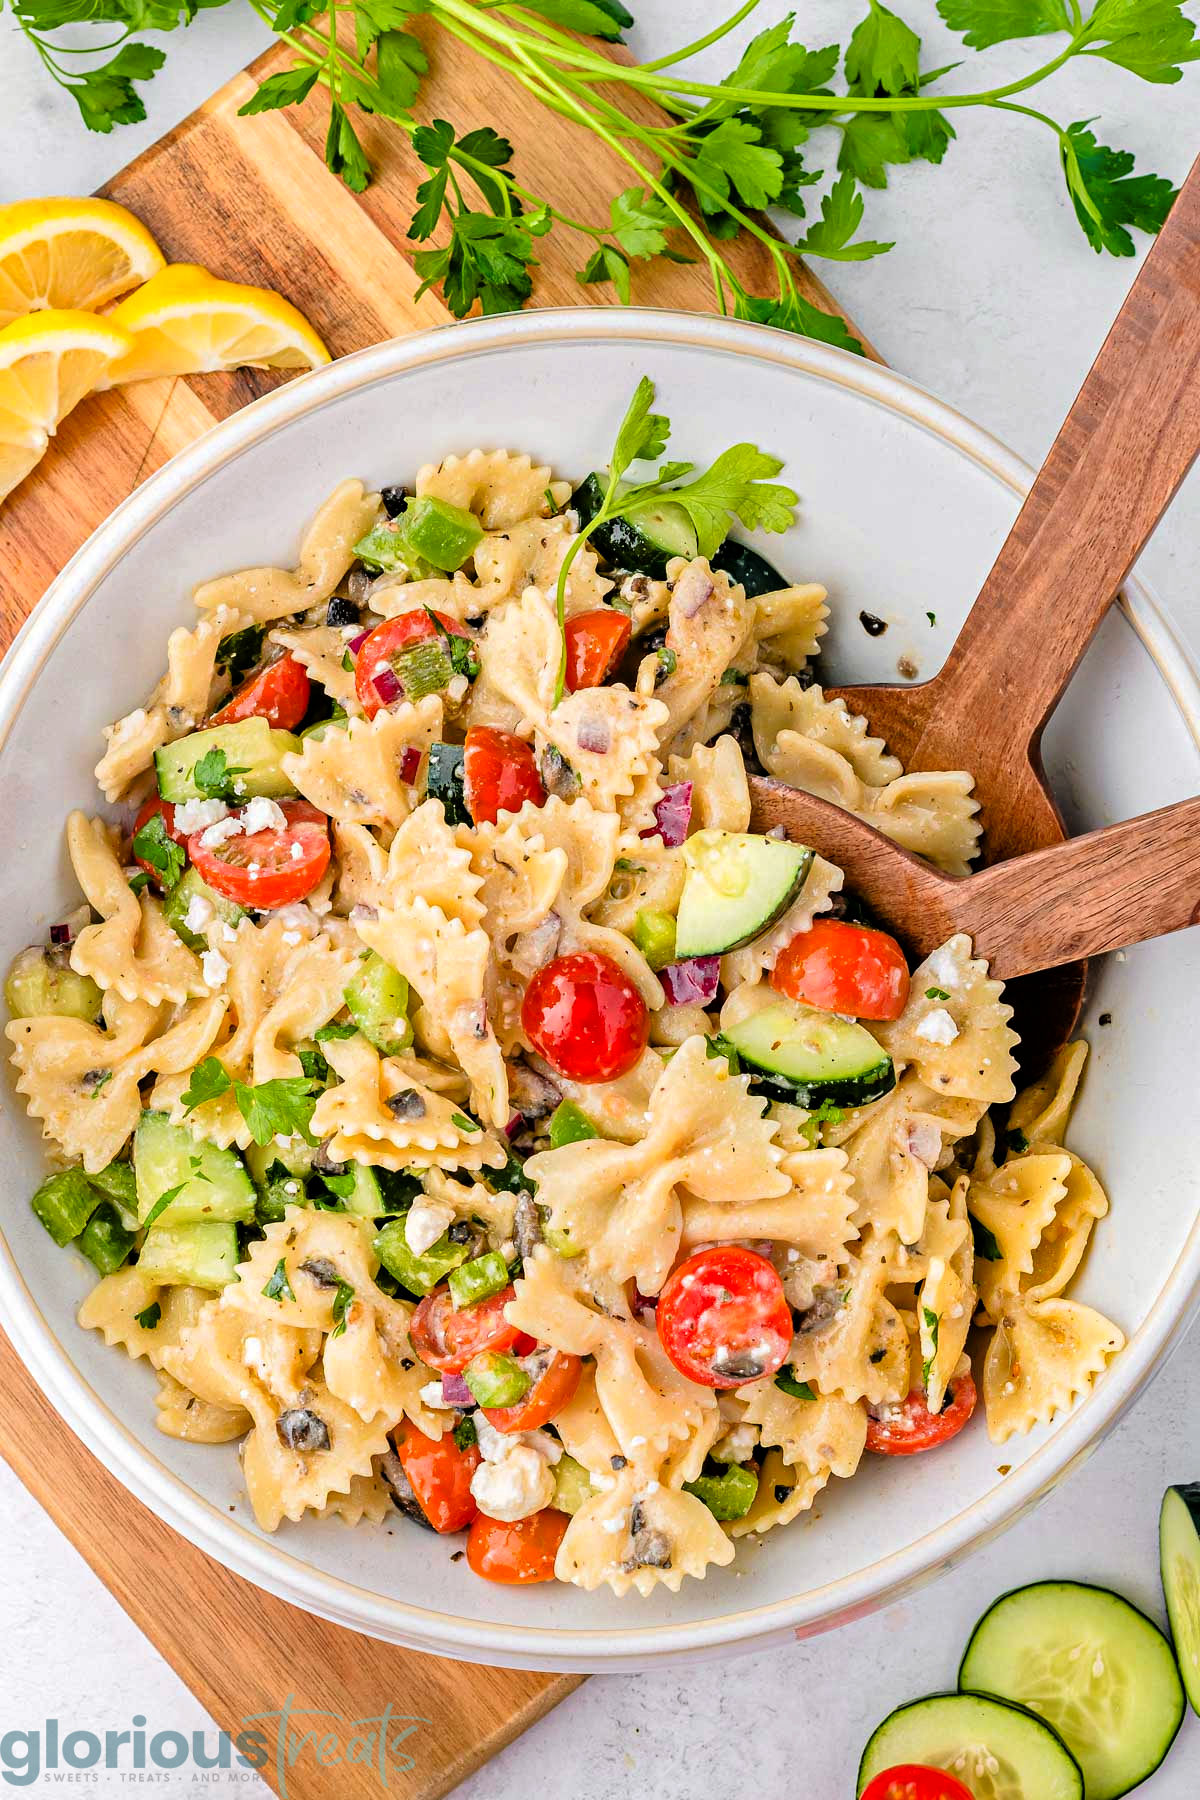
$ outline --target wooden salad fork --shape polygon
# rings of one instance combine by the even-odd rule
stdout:
[[[1079,1014],[1086,971],[1078,959],[1195,922],[1186,900],[1200,889],[1200,855],[1190,840],[1200,826],[1200,801],[1189,801],[1071,843],[1045,777],[1039,749],[1044,726],[1126,577],[1200,450],[1200,163],[1198,158],[1106,339],[941,670],[925,683],[832,687],[909,770],[968,769],[975,778],[987,868],[963,879],[944,876],[838,808],[760,777],[751,780],[756,828],[782,825],[791,836],[813,844],[845,869],[848,883],[915,949],[930,947],[951,929],[968,931],[999,977],[1056,970],[1013,996],[1038,1061],[1068,1037]]]

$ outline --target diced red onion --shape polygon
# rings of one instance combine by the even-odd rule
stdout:
[[[507,1123],[505,1129],[505,1135],[510,1140],[517,1136],[524,1126],[525,1122],[524,1115],[516,1111]]]
[[[577,742],[580,749],[594,754],[607,754],[611,748],[611,735],[608,723],[604,719],[582,720],[577,731]]]
[[[352,638],[348,640],[347,647],[352,655],[356,656],[362,645],[370,634],[369,628],[360,632]]]
[[[49,940],[52,945],[59,946],[69,945],[72,941],[73,935],[72,929],[69,923],[60,923],[49,926]]]
[[[928,1169],[933,1169],[942,1153],[942,1141],[941,1132],[935,1124],[928,1120],[910,1120],[907,1132],[907,1146],[910,1154]]]
[[[419,775],[423,752],[417,746],[409,746],[404,749],[401,758],[399,774],[402,781],[410,785],[415,784]],[[378,692],[378,681],[376,684]]]
[[[470,1408],[475,1405],[475,1401],[462,1375],[443,1372],[441,1378],[443,1402],[450,1407]]]
[[[693,791],[693,783],[689,780],[667,786],[654,809],[657,826],[640,833],[643,838],[660,834],[666,847],[677,847],[685,841],[691,818]]]
[[[695,1004],[708,1005],[717,995],[720,972],[720,958],[714,954],[692,958],[669,965],[660,971],[659,978],[666,994],[668,1003],[674,1005]]]
[[[657,1299],[643,1294],[635,1284],[631,1301],[631,1309],[635,1317],[641,1322],[655,1324]]]
[[[403,687],[393,670],[385,665],[373,675],[372,681],[377,697],[384,706],[390,706],[403,697]]]

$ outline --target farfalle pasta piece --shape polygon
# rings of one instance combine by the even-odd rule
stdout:
[[[71,948],[71,966],[77,973],[91,977],[104,990],[114,989],[125,1000],[144,1000],[153,1005],[166,1001],[174,1004],[208,992],[199,958],[185,945],[165,920],[160,902],[147,891],[136,897],[131,891],[104,823],[98,819],[90,821],[78,810],[67,819],[67,845],[75,875],[91,907],[102,916],[100,922],[83,927]]]
[[[738,1392],[744,1401],[743,1422],[759,1426],[761,1445],[778,1448],[785,1463],[815,1471],[826,1470],[846,1480],[854,1474],[866,1447],[867,1413],[864,1404],[821,1393],[807,1400],[786,1393],[772,1378],[743,1386]]]
[[[779,1166],[789,1185],[779,1197],[729,1202],[703,1201],[685,1193],[683,1201],[682,1249],[722,1240],[770,1240],[792,1246],[808,1259],[842,1261],[848,1244],[857,1236],[854,1219],[854,1200],[844,1152],[830,1147],[793,1152],[783,1157]]]
[[[253,1423],[252,1415],[242,1407],[222,1406],[202,1400],[164,1370],[158,1372],[159,1390],[156,1396],[156,1427],[163,1434],[184,1442],[211,1444],[222,1444],[240,1439],[250,1430]]]
[[[380,711],[373,719],[351,718],[343,728],[332,728],[320,738],[305,738],[302,751],[282,757],[283,771],[302,795],[338,823],[356,823],[391,828],[398,827],[419,803],[419,792],[400,776],[405,751],[414,748],[425,753],[442,732],[443,717],[441,698],[428,694],[414,704],[405,702],[390,710]]]
[[[747,1513],[727,1527],[730,1537],[735,1539],[752,1534],[760,1535],[780,1525],[788,1523],[812,1507],[817,1497],[828,1483],[830,1472],[827,1468],[812,1469],[788,1464],[779,1449],[769,1449],[764,1456],[755,1496]]]
[[[988,976],[985,962],[972,959],[970,939],[958,933],[923,961],[912,975],[909,999],[899,1019],[871,1027],[895,1062],[914,1066],[922,1081],[935,1093],[971,1100],[983,1106],[1013,1099],[1016,1034],[1009,1027],[1013,1009],[1002,1000],[1002,985]]]
[[[668,579],[672,583],[666,644],[676,655],[675,667],[665,680],[654,686],[659,671],[656,658],[645,663],[652,690],[665,711],[658,730],[665,748],[716,694],[723,675],[749,643],[755,620],[755,603],[722,572],[713,570],[706,559],[698,557],[688,562],[679,557],[668,564]],[[645,677],[639,670],[639,688]]]
[[[802,668],[818,652],[828,616],[827,591],[821,584],[800,584],[755,596],[753,603],[755,611],[754,632],[762,656],[791,670]]]
[[[486,612],[532,587],[545,595],[553,595],[564,558],[576,534],[565,513],[549,518],[526,518],[502,531],[488,533],[476,548],[473,559],[476,574],[475,613]],[[600,575],[596,553],[585,543],[572,561],[565,588],[566,617],[603,606],[613,585],[612,578]]]
[[[651,1093],[666,1066],[664,1058],[650,1046],[628,1072],[610,1082],[590,1083],[574,1082],[560,1075],[533,1057],[534,1067],[553,1078],[564,1098],[573,1102],[593,1124],[601,1137],[625,1143],[636,1143],[645,1132]]]
[[[379,884],[381,906],[398,906],[416,895],[470,931],[481,924],[485,914],[485,902],[479,895],[485,879],[486,865],[448,826],[442,801],[428,798],[398,828],[389,849],[382,880]]]
[[[88,1173],[97,1173],[118,1155],[138,1121],[142,1108],[139,1084],[152,1072],[171,1074],[192,1068],[211,1048],[228,1003],[219,995],[190,1006],[174,1026],[157,1036],[161,1010],[144,1001],[124,1001],[114,995],[106,999],[107,1028],[65,1016],[17,1019],[5,1026],[18,1074],[16,1085],[29,1113],[68,1159],[79,1159]]]
[[[1010,1110],[1007,1127],[1010,1134],[1021,1134],[1033,1145],[1062,1145],[1088,1055],[1088,1045],[1081,1039],[1064,1046],[1058,1051],[1045,1075],[1019,1093]]]
[[[471,726],[489,726],[529,737],[548,717],[553,703],[561,641],[552,605],[537,588],[527,588],[521,596],[497,607],[490,613],[478,646],[480,670],[469,697],[467,719]]]
[[[799,894],[777,922],[749,944],[724,956],[721,963],[722,981],[727,991],[752,987],[773,969],[781,953],[795,936],[811,928],[814,918],[829,910],[844,881],[844,873],[815,852],[812,862]]]
[[[515,937],[530,933],[548,917],[554,906],[568,870],[568,853],[562,846],[546,846],[534,816],[541,810],[527,805],[516,815],[506,815],[503,822],[457,827],[456,844],[466,854],[477,884],[475,889],[496,954],[507,954]]]
[[[657,1294],[676,1257],[683,1229],[684,1196],[743,1212],[751,1202],[785,1195],[792,1185],[779,1166],[782,1154],[773,1143],[774,1124],[764,1118],[765,1102],[748,1094],[748,1079],[732,1077],[724,1058],[708,1058],[702,1038],[691,1038],[674,1054],[650,1096],[644,1136],[638,1144],[624,1145],[594,1139],[539,1153],[525,1165],[555,1228],[589,1251],[591,1260],[621,1281],[635,1276],[642,1293]]]
[[[268,641],[283,648],[303,667],[310,679],[321,687],[330,699],[351,712],[359,710],[352,655],[342,629],[322,624],[321,626],[271,631]]]
[[[167,670],[146,704],[105,729],[107,749],[94,770],[97,782],[108,803],[120,801],[136,778],[151,768],[156,750],[192,730],[208,715],[220,639],[239,624],[237,615],[220,608],[211,618],[202,619],[193,629],[176,628],[167,640]]]
[[[505,1154],[494,1134],[478,1129],[462,1112],[458,1103],[430,1086],[427,1066],[417,1058],[384,1058],[359,1034],[349,1039],[328,1041],[323,1046],[328,1062],[341,1079],[319,1095],[311,1122],[312,1135],[328,1141],[329,1155],[336,1161],[353,1161],[395,1170],[432,1168],[467,1169],[502,1166]]]
[[[801,1318],[793,1346],[792,1371],[797,1382],[806,1382],[821,1394],[838,1394],[850,1402],[865,1399],[870,1404],[904,1397],[908,1382],[908,1335],[902,1316],[885,1294],[892,1278],[894,1239],[867,1234],[857,1254],[848,1256],[833,1288]]]
[[[676,1594],[685,1576],[701,1578],[710,1565],[724,1566],[734,1558],[733,1546],[708,1508],[694,1496],[663,1484],[635,1466],[620,1473],[613,1487],[585,1501],[568,1526],[556,1558],[555,1576],[589,1591],[606,1584],[619,1596],[633,1588],[645,1596],[661,1585]]]
[[[373,1524],[382,1524],[395,1510],[392,1492],[380,1474],[376,1472],[369,1476],[354,1476],[347,1494],[332,1496],[318,1513],[319,1517],[336,1517],[349,1526],[359,1525],[364,1519]]]
[[[291,571],[269,566],[247,569],[200,584],[194,591],[195,604],[204,612],[212,613],[223,607],[261,624],[304,611],[329,599],[354,560],[354,544],[371,528],[379,511],[379,495],[365,492],[361,481],[350,479],[339,484],[314,517],[302,541],[298,567]]]
[[[639,910],[656,910],[675,915],[686,876],[686,865],[680,848],[665,846],[658,836],[628,846],[614,863],[606,891],[589,906],[588,920],[625,934],[632,933]]]
[[[549,466],[536,464],[527,454],[500,450],[485,451],[476,448],[464,456],[448,455],[438,464],[423,464],[416,476],[417,496],[433,496],[475,513],[487,532],[509,529],[532,516],[564,506],[570,495],[570,483],[552,478]],[[554,504],[547,507],[547,490]]]
[[[661,697],[640,695],[617,683],[606,687],[581,689],[565,698],[547,717],[543,736],[564,757],[579,780],[584,798],[600,811],[618,811],[621,802],[634,796],[639,785],[657,770],[656,748],[668,716]]]
[[[931,1171],[945,1164],[951,1144],[973,1131],[981,1112],[978,1103],[934,1092],[914,1069],[906,1069],[891,1092],[867,1106],[849,1113],[844,1121],[826,1128],[830,1137],[845,1149],[853,1182],[858,1226],[894,1231],[902,1243],[915,1244],[923,1229]]]
[[[1093,1308],[1072,1300],[1008,1293],[985,1357],[983,1395],[989,1437],[996,1445],[1051,1420],[1086,1391],[1126,1341],[1119,1328]]]
[[[977,1260],[976,1272],[983,1309],[995,1320],[1004,1305],[1004,1294],[1019,1290],[1026,1278],[1032,1275],[1035,1253],[1045,1233],[1052,1226],[1060,1203],[1066,1199],[1072,1161],[1066,1152],[1051,1149],[1009,1160],[984,1180],[971,1180],[967,1195],[968,1209],[987,1234]]]
[[[966,1208],[967,1178],[957,1180],[948,1201],[930,1200],[922,1250],[925,1255],[926,1273],[918,1294],[918,1319],[923,1384],[930,1413],[940,1413],[964,1352],[975,1303],[973,1241]]]
[[[721,735],[713,745],[696,745],[687,756],[671,756],[668,760],[668,779],[671,784],[690,782],[692,788],[689,833],[711,829],[743,834],[750,830],[751,802],[743,756],[736,738]]]
[[[163,1351],[177,1342],[183,1330],[196,1322],[201,1310],[212,1296],[205,1290],[191,1286],[163,1286],[133,1263],[101,1278],[81,1303],[76,1318],[81,1327],[99,1331],[109,1347],[122,1347],[131,1358],[145,1357],[155,1368],[161,1368]],[[156,1304],[159,1312],[153,1325],[144,1324],[139,1320]]]

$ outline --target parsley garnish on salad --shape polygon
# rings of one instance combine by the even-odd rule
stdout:
[[[236,1104],[256,1143],[263,1147],[277,1136],[288,1137],[299,1134],[307,1143],[314,1143],[308,1127],[317,1101],[312,1091],[316,1081],[310,1076],[279,1078],[253,1087],[232,1079],[218,1058],[209,1055],[193,1070],[189,1086],[182,1096],[185,1113],[222,1096],[232,1088]]]
[[[179,882],[187,859],[183,848],[172,839],[167,832],[162,812],[157,810],[136,833],[132,841],[132,850],[135,857],[150,865],[158,873],[164,893],[169,894]]]

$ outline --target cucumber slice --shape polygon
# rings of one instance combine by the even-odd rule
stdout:
[[[786,589],[790,584],[770,562],[750,547],[728,538],[720,547],[711,560],[711,567],[727,574],[732,581],[740,584],[749,598]]]
[[[748,943],[763,933],[784,913],[800,891],[813,863],[812,849],[783,840],[747,833],[730,833],[707,828],[694,834],[682,845],[687,872],[677,913],[675,955],[680,958],[723,953]]]
[[[64,954],[32,945],[19,953],[12,963],[5,984],[5,1001],[12,1018],[67,1016],[93,1022],[100,1018],[103,994],[95,981],[72,970]]]
[[[1078,1583],[1049,1581],[1026,1586],[1001,1597],[980,1619],[967,1646],[959,1674],[959,1689],[986,1692],[1028,1707],[1056,1731],[1082,1769],[1088,1800],[1115,1800],[1148,1778],[1165,1757],[1184,1717],[1184,1694],[1171,1648],[1161,1631],[1125,1599],[1103,1588]]]
[[[484,536],[483,528],[478,519],[469,511],[435,496],[422,496],[408,499],[404,513],[397,522],[399,531],[413,555],[446,574],[459,569],[475,551]]]
[[[410,1048],[413,1040],[412,1028],[407,1016],[409,988],[407,979],[373,950],[360,965],[344,994],[346,1005],[356,1025],[372,1045],[386,1056],[399,1056]]]
[[[1169,1487],[1164,1495],[1160,1515],[1160,1561],[1163,1587],[1179,1670],[1192,1708],[1200,1715],[1200,1482]]]
[[[589,539],[597,553],[612,567],[665,579],[669,559],[680,555],[690,560],[698,553],[695,529],[683,508],[667,500],[647,502],[628,517],[613,519],[597,527]],[[580,516],[581,524],[587,526],[600,510],[607,482],[593,472],[572,495],[571,506]]]
[[[147,1234],[138,1257],[138,1270],[164,1285],[192,1285],[218,1290],[235,1279],[239,1255],[236,1226],[232,1223],[210,1222],[173,1226],[155,1226]]]
[[[1084,1786],[1080,1767],[1054,1732],[1030,1712],[982,1694],[935,1694],[898,1708],[881,1723],[866,1745],[858,1772],[856,1792],[860,1797],[875,1775],[895,1767],[913,1763],[955,1774],[977,1800],[1083,1800]]]
[[[102,1277],[113,1273],[125,1263],[135,1244],[135,1234],[125,1227],[115,1207],[102,1200],[77,1240],[77,1247],[92,1263]]]
[[[31,1202],[33,1212],[58,1246],[62,1248],[80,1236],[100,1202],[100,1198],[80,1168],[74,1167],[49,1175],[34,1193]]]
[[[895,1084],[895,1071],[890,1057],[864,1026],[779,997],[722,1033],[749,1069],[758,1072],[752,1090],[813,1110],[823,1103],[851,1107],[861,1105],[890,1091]]]
[[[215,917],[234,928],[247,916],[244,910],[235,902],[219,894],[205,882],[194,867],[189,866],[163,902],[164,917],[184,943],[198,953],[208,950],[208,941],[202,934],[189,928],[186,923],[186,917],[194,899],[201,899],[212,909],[207,917]]]
[[[135,1132],[133,1156],[139,1216],[143,1223],[163,1195],[174,1188],[180,1190],[156,1220],[169,1228],[193,1223],[250,1222],[255,1216],[255,1190],[237,1153],[195,1140],[185,1126],[174,1126],[164,1112],[143,1112]]]
[[[275,1165],[279,1165],[286,1173],[303,1181],[311,1172],[314,1147],[294,1139],[284,1148],[273,1140],[263,1147],[252,1142],[242,1155],[253,1181],[260,1186],[265,1186]]]
[[[427,769],[427,796],[442,801],[448,825],[462,824],[471,825],[473,821],[465,797],[464,770],[465,753],[463,746],[437,741],[430,746]]]
[[[136,1230],[138,1222],[135,1179],[132,1163],[127,1160],[111,1162],[102,1170],[88,1177],[91,1184],[101,1195],[112,1203],[127,1229]]]
[[[588,1470],[569,1454],[564,1453],[554,1467],[555,1492],[549,1505],[556,1510],[573,1516],[596,1493]]]
[[[236,771],[234,795],[237,801],[259,796],[276,798],[294,796],[296,791],[281,767],[283,755],[301,750],[300,739],[290,732],[272,729],[265,717],[254,717],[192,733],[156,751],[155,764],[160,795],[173,803],[206,796],[192,778],[195,767],[202,757],[215,750],[224,753],[226,770]]]

